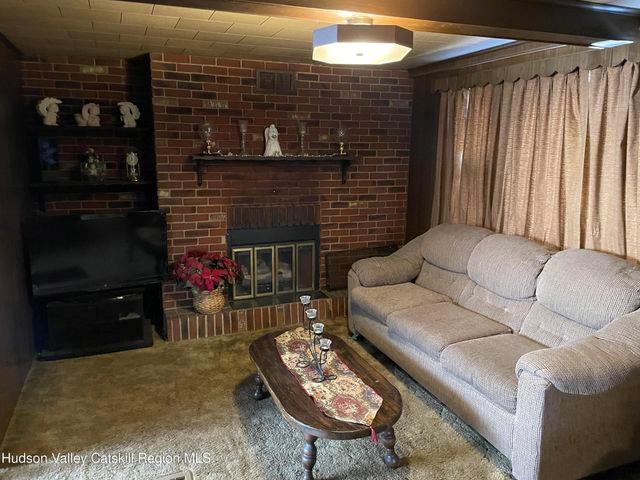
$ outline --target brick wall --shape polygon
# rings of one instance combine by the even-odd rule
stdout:
[[[321,286],[326,284],[325,253],[402,243],[404,238],[412,82],[405,70],[336,67],[162,54],[151,54],[151,72],[159,207],[168,211],[170,261],[191,247],[226,252],[227,215],[234,207],[306,205],[315,211],[321,225]],[[35,103],[44,96],[55,96],[64,100],[60,123],[74,125],[73,116],[85,102],[94,101],[102,106],[104,124],[119,121],[115,106],[118,101],[131,99],[137,95],[142,73],[125,60],[65,57],[27,58],[22,63],[25,108],[31,121],[40,122],[35,112]],[[298,153],[297,121],[304,120],[308,122],[307,148],[310,153],[332,153],[337,150],[330,135],[341,122],[349,127],[349,152],[359,157],[350,170],[347,183],[342,185],[338,165],[313,166],[219,165],[209,167],[202,187],[197,187],[194,167],[188,158],[202,149],[197,129],[206,119],[216,128],[215,139],[224,152],[239,150],[240,139],[237,120],[249,119],[248,151],[260,155],[264,150],[263,129],[273,122],[279,128],[281,145],[285,154]],[[122,176],[124,155],[132,139],[88,136],[81,139],[60,139],[60,165],[70,179],[77,175],[79,159],[85,145],[93,146],[108,161],[110,177]],[[48,195],[47,211],[53,213],[114,211],[140,207],[141,196],[129,192],[87,195]],[[257,69],[294,71],[297,90],[294,95],[274,95],[257,92],[255,83]],[[165,290],[165,308],[189,306],[188,294],[167,283]],[[102,67],[102,73],[82,73],[85,66]]]
[[[40,126],[41,120],[35,108],[38,101],[47,96],[57,97],[63,101],[58,119],[59,125],[76,125],[73,114],[80,112],[83,104],[90,102],[98,103],[101,107],[101,125],[120,125],[117,102],[129,100],[139,97],[140,71],[125,59],[60,56],[27,58],[22,61],[23,99],[27,122]],[[59,165],[64,179],[79,179],[79,163],[86,146],[94,147],[106,162],[106,177],[112,179],[124,177],[124,158],[128,149],[137,145],[137,141],[131,136],[109,136],[102,133],[96,136],[87,134],[81,137],[57,136]],[[130,210],[144,205],[144,196],[131,192],[118,193],[46,195],[46,209],[48,213],[61,214],[74,212],[99,213]],[[88,67],[97,67],[98,73],[82,73]]]
[[[164,53],[152,55],[151,65],[159,200],[160,207],[168,210],[170,259],[193,247],[226,253],[227,210],[238,205],[284,205],[305,204],[318,206],[321,227],[321,285],[325,284],[324,255],[328,252],[402,243],[404,238],[412,82],[405,70],[351,68],[187,56]],[[227,164],[208,167],[203,187],[197,188],[194,166],[188,158],[202,148],[197,129],[206,119],[216,127],[215,140],[224,152],[238,152],[240,142],[237,124],[238,119],[249,119],[248,150],[259,155],[264,149],[263,129],[272,122],[278,126],[283,153],[298,152],[297,121],[302,118],[308,122],[308,149],[310,153],[332,153],[337,149],[330,139],[331,132],[341,123],[349,127],[349,152],[358,156],[345,185],[341,184],[339,167],[335,166],[247,166]],[[294,95],[275,95],[256,92],[256,69],[295,71],[297,91]],[[167,283],[165,287],[165,308],[189,306],[188,294]]]

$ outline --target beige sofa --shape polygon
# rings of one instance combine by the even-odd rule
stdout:
[[[512,461],[512,473],[518,480],[578,478],[640,458],[640,269],[616,257],[591,250],[574,249],[556,252],[521,237],[497,234],[479,227],[444,224],[431,229],[390,256],[357,261],[349,273],[349,325],[352,332],[366,337]]]

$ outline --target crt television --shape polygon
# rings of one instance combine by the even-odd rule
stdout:
[[[31,221],[27,229],[27,247],[29,256],[32,288],[35,298],[67,293],[91,292],[151,283],[162,280],[167,271],[166,215],[160,211],[133,211],[121,214],[93,215],[82,214],[58,216],[38,216]]]

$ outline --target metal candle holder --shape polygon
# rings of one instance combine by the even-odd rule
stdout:
[[[309,335],[309,340],[307,343],[307,347],[310,358],[303,354],[297,364],[297,367],[304,368],[311,366],[316,370],[317,374],[313,381],[319,383],[326,381],[335,379],[337,375],[327,375],[322,366],[326,364],[332,340],[322,337],[324,330],[324,324],[320,322],[315,322],[317,314],[317,309],[307,308],[304,310],[306,319],[305,328]],[[304,300],[301,296],[301,301],[304,307],[310,304],[310,296],[302,296],[306,298]]]

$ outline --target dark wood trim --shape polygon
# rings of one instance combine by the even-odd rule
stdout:
[[[428,31],[432,32],[580,45],[588,45],[594,41],[609,39],[640,39],[638,28],[638,16],[629,11],[610,8],[600,8],[589,2],[562,2],[554,3],[532,0],[486,0],[482,1],[440,0],[419,1],[413,0],[381,0],[375,3],[368,0],[324,0],[321,4],[315,0],[267,0],[143,0],[149,3],[153,3],[263,15],[281,16],[340,23],[344,22],[344,11],[360,12],[374,16],[377,24],[392,23],[416,31]]]
[[[192,156],[192,160],[196,163],[197,179],[198,186],[202,186],[205,170],[209,164],[228,162],[250,163],[257,164],[282,164],[293,163],[307,165],[320,165],[330,163],[339,163],[341,170],[341,180],[344,185],[348,178],[348,169],[353,161],[355,161],[355,157],[347,155],[335,155],[283,156],[278,157],[258,156],[224,155],[210,155],[202,154]]]
[[[410,69],[409,72],[412,77],[417,77],[427,75],[432,75],[445,72],[448,76],[454,71],[472,67],[476,67],[500,61],[519,61],[521,57],[553,50],[566,46],[562,44],[556,44],[536,42],[525,42],[521,41],[495,47],[478,52],[471,53],[450,59]],[[588,47],[584,47],[586,51]]]
[[[432,202],[434,189],[439,107],[439,94],[429,92],[430,85],[426,77],[418,77],[414,84],[414,97],[412,115],[411,144],[409,167],[409,179],[407,199],[406,226],[405,236],[407,242],[424,232],[430,227]]]

